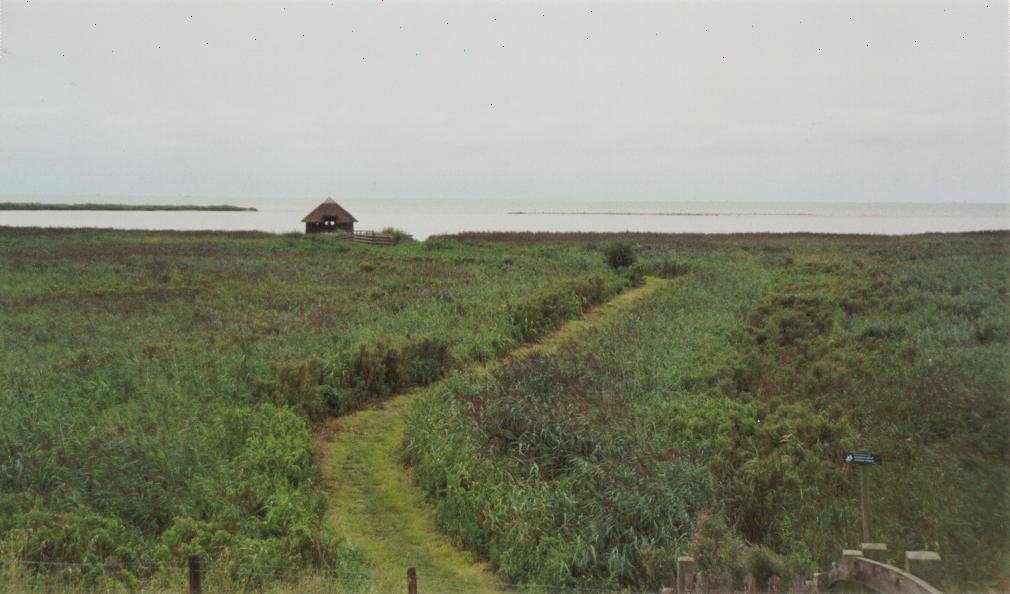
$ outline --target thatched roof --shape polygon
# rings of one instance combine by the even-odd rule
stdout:
[[[302,222],[311,223],[317,223],[322,222],[324,217],[336,217],[336,221],[340,223],[345,223],[358,222],[354,217],[340,206],[331,198],[327,198],[324,202],[317,207],[304,218],[303,217]]]

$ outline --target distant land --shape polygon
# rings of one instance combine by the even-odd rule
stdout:
[[[258,209],[251,207],[242,207],[231,205],[149,205],[106,203],[89,203],[69,204],[47,203],[0,202],[0,211],[241,211],[252,212]]]
[[[706,216],[711,217],[726,216],[819,216],[812,213],[796,212],[708,212],[673,211],[665,212],[618,211],[544,210],[536,211],[509,211],[508,215],[581,215],[632,216]]]

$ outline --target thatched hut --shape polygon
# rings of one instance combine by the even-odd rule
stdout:
[[[353,232],[356,219],[331,198],[327,199],[301,220],[306,224],[306,233],[334,232],[336,231]]]

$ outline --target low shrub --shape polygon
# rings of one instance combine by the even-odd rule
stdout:
[[[623,269],[622,268],[621,275],[628,282],[631,287],[639,287],[645,285],[645,270],[640,265],[636,264]]]
[[[605,249],[605,259],[610,267],[616,269],[627,267],[635,263],[636,257],[633,249],[630,244],[621,242],[612,244]]]
[[[360,344],[356,350],[337,357],[322,374],[322,385],[318,392],[326,410],[333,414],[343,414],[355,409],[371,399],[391,394],[400,389],[426,385],[443,377],[455,364],[448,340],[429,337],[409,341],[396,348],[389,340],[382,340],[371,345]]]
[[[392,227],[386,227],[381,230],[381,233],[386,234],[391,236],[395,245],[405,241],[413,241],[414,239],[412,235],[400,229]]]
[[[533,340],[560,326],[563,321],[577,315],[580,309],[579,298],[571,291],[551,291],[526,300],[511,304],[507,306],[507,317],[510,323],[514,340],[520,343]]]
[[[388,341],[383,340],[371,346],[360,344],[357,351],[350,359],[342,381],[342,385],[352,389],[364,399],[373,396],[391,394],[399,384],[399,368],[400,360],[398,351],[390,345]]]
[[[697,563],[699,570],[712,582],[719,580],[723,571],[735,567],[743,546],[742,542],[720,513],[704,512],[698,515],[690,546],[691,553]]]
[[[269,373],[254,378],[252,388],[256,401],[289,405],[314,419],[324,412],[325,408],[320,392],[320,387],[324,381],[324,368],[321,360],[315,356],[307,359],[283,362],[274,362],[269,364]]]
[[[158,562],[167,567],[183,565],[190,554],[200,555],[204,559],[212,559],[215,571],[212,575],[218,588],[228,590],[258,590],[275,580],[291,580],[304,571],[306,575],[312,575],[324,570],[350,589],[356,589],[371,575],[365,555],[336,535],[330,527],[300,526],[283,540],[232,533],[216,523],[180,517],[160,538],[157,554]]]
[[[92,587],[108,588],[109,581],[128,588],[137,586],[137,574],[145,573],[136,566],[142,560],[147,549],[141,533],[117,518],[103,515],[84,507],[66,511],[55,511],[40,507],[31,507],[3,519],[7,529],[0,532],[0,554],[5,560],[30,561],[24,568],[25,573],[44,575],[53,567],[59,567],[60,563],[74,563],[73,571],[63,572],[63,578]]]
[[[690,264],[674,258],[664,258],[658,266],[656,271],[656,275],[665,278],[672,278],[686,274],[690,272],[691,268]]]
[[[408,343],[401,348],[399,353],[401,361],[399,372],[400,376],[399,386],[404,387],[422,386],[440,379],[451,368],[453,361],[448,342],[442,339],[426,338]]]
[[[767,547],[758,545],[759,546],[750,546],[743,550],[738,561],[738,571],[743,575],[752,575],[755,579],[756,584],[760,587],[765,586],[772,575],[779,576],[784,583],[789,578],[786,563],[780,555]]]
[[[602,302],[629,284],[626,279],[616,277],[612,282],[598,275],[588,275],[546,290],[506,306],[506,316],[511,335],[514,340],[521,343],[537,339],[549,332],[560,327],[564,322],[577,316],[591,307]]]

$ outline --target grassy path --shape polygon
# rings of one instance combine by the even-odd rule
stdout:
[[[487,564],[453,545],[450,539],[437,530],[432,511],[412,482],[411,470],[400,464],[399,450],[403,440],[405,415],[411,404],[423,394],[424,388],[393,397],[359,412],[325,421],[315,427],[314,441],[329,505],[327,520],[355,546],[363,550],[375,564],[374,591],[404,591],[406,567],[417,567],[420,588],[427,591],[496,592],[498,580]],[[506,356],[521,357],[533,352],[553,350],[577,334],[595,326],[612,313],[653,292],[665,283],[661,279],[648,278],[644,286],[626,291],[578,319],[569,322],[542,341],[516,349]]]

